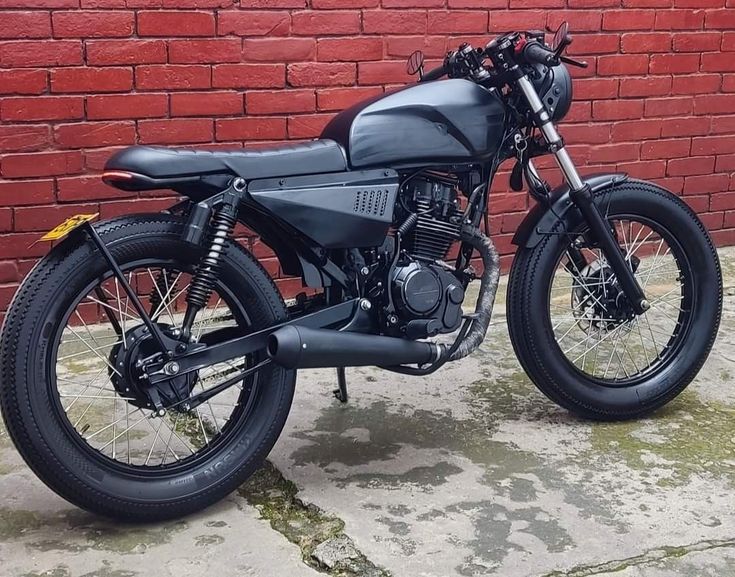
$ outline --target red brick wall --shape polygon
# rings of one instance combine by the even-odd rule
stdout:
[[[577,100],[562,130],[576,158],[586,169],[624,170],[638,176],[655,179],[681,195],[700,213],[719,243],[735,243],[735,0],[0,0],[0,310],[4,309],[21,278],[47,245],[29,246],[42,232],[73,213],[99,211],[104,218],[137,210],[157,210],[170,204],[169,198],[147,194],[141,198],[102,186],[97,176],[106,158],[120,145],[147,144],[238,146],[246,143],[315,137],[332,114],[353,102],[405,81],[404,58],[418,47],[434,60],[466,39],[480,46],[495,34],[511,29],[542,28],[568,18],[576,35],[571,51],[591,62],[575,84]],[[497,179],[491,208],[496,240],[503,254],[511,253],[510,236],[529,204],[525,193],[507,193],[507,177]],[[265,249],[250,241],[271,272],[278,275],[278,266]],[[291,293],[297,284],[284,278],[281,288]]]

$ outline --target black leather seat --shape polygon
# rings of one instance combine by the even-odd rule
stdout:
[[[168,187],[176,181],[183,181],[208,175],[226,174],[240,176],[247,180],[283,176],[289,176],[344,171],[348,169],[343,149],[333,140],[318,140],[306,143],[288,144],[253,150],[212,151],[199,149],[180,149],[152,146],[133,146],[118,152],[109,159],[105,166],[105,181],[115,186],[125,187],[120,174],[131,173],[145,177],[139,180],[137,189],[143,188],[143,179],[148,183],[144,188]]]

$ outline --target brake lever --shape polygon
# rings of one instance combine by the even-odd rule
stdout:
[[[564,63],[581,68],[585,69],[589,67],[588,62],[584,61],[578,61],[570,58],[566,56],[558,56],[559,60]]]

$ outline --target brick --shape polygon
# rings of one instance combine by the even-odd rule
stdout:
[[[613,141],[637,141],[651,139],[656,139],[660,137],[663,123],[660,119],[642,119],[640,120],[633,120],[614,123],[611,133]]]
[[[15,209],[14,220],[14,230],[21,232],[36,231],[47,231],[74,215],[82,213],[94,213],[98,211],[98,205],[94,204],[74,204],[68,205],[23,207]]]
[[[54,201],[54,182],[51,178],[41,180],[24,180],[4,181],[0,180],[0,205],[5,206],[17,206],[50,203]]]
[[[697,97],[694,101],[694,110],[695,114],[702,114],[706,115],[727,113],[735,111],[735,96],[727,94],[705,94]],[[705,119],[699,119],[702,123]]]
[[[613,162],[621,160],[638,160],[641,144],[635,143],[616,143],[596,146],[590,150],[589,161],[602,163],[609,162]]]
[[[51,21],[49,12],[33,11],[6,11],[2,12],[2,18],[0,18],[0,39],[46,38],[51,37]]]
[[[135,193],[128,192],[113,188],[104,184],[99,175],[93,176],[80,176],[61,178],[57,179],[57,185],[58,189],[57,194],[59,202],[74,202],[122,198],[126,196],[135,196]]]
[[[316,54],[317,44],[316,40],[309,38],[257,38],[251,39],[243,39],[242,54],[244,59],[250,61],[276,62],[280,63],[296,61],[313,60]]]
[[[317,58],[321,61],[359,61],[380,60],[383,55],[383,40],[379,38],[362,37],[360,38],[324,38],[319,40],[317,46]]]
[[[0,174],[6,178],[40,177],[61,175],[77,173],[82,170],[82,157],[80,151],[66,151],[62,152],[43,152],[24,154],[15,154],[5,155],[0,158]]]
[[[711,121],[710,118],[694,117],[692,118],[673,118],[664,123],[662,134],[663,137],[689,136],[699,136],[709,134]]]
[[[688,33],[678,33],[673,35],[673,48],[675,52],[697,52],[714,51],[719,50],[722,37],[719,32],[707,32],[699,31]]]
[[[346,109],[354,104],[383,93],[382,87],[351,87],[349,88],[335,88],[320,90],[317,91],[317,108],[321,111],[337,111]]]
[[[239,12],[233,11],[219,13],[217,32],[221,35],[234,34],[244,36],[284,36],[289,34],[291,22],[291,17],[288,12],[276,11],[262,11],[247,10]]]
[[[692,140],[691,153],[694,156],[706,156],[716,154],[731,153],[735,152],[735,136],[706,136],[708,137],[695,138]]]
[[[214,13],[197,11],[140,11],[137,15],[137,31],[139,36],[152,36],[173,37],[182,36],[186,37],[205,36],[212,36],[215,32],[215,20]]]
[[[579,55],[606,54],[615,53],[619,51],[620,38],[618,34],[606,34],[599,33],[592,35],[576,35],[574,41],[567,51],[570,55]]]
[[[135,74],[135,85],[137,89],[150,90],[168,90],[209,88],[211,84],[211,70],[209,66],[183,65],[144,65],[136,67]]]
[[[264,117],[259,118],[222,119],[215,121],[217,141],[241,140],[239,141],[264,140],[275,140],[285,138],[287,134],[285,118]]]
[[[415,51],[420,50],[424,53],[425,57],[443,57],[447,51],[447,39],[443,36],[416,36],[400,37],[390,36],[385,39],[385,51],[388,56],[394,56],[407,57]]]
[[[118,94],[114,95],[94,95],[88,96],[86,101],[87,119],[94,120],[125,119],[150,118],[166,116],[168,112],[168,96],[164,94]]]
[[[177,196],[168,196],[161,198],[145,198],[137,199],[133,202],[128,201],[114,202],[103,202],[99,204],[100,216],[101,219],[108,219],[138,213],[157,213],[169,208],[179,201],[181,197]]]
[[[692,113],[693,109],[693,99],[690,97],[678,97],[674,98],[656,98],[646,99],[645,106],[644,116],[648,117],[678,115],[687,115]]]
[[[662,160],[654,160],[652,161],[636,161],[624,163],[620,163],[616,165],[616,171],[622,172],[626,173],[635,178],[647,179],[664,177],[666,169],[666,162]]]
[[[289,84],[296,87],[309,86],[326,86],[349,85],[354,84],[356,77],[356,66],[352,63],[295,63],[288,66],[287,76]]]
[[[727,190],[729,185],[729,175],[723,174],[713,174],[707,175],[685,177],[683,192],[685,194],[692,194],[713,193]],[[717,195],[713,195],[710,200],[710,210],[717,210],[721,204],[714,200]]]
[[[0,70],[0,94],[4,95],[21,94],[42,94],[47,88],[47,71],[38,69],[16,69],[14,70]]]
[[[644,53],[667,52],[671,51],[672,41],[672,35],[664,32],[646,32],[644,33],[629,33],[621,35],[621,48],[623,53]]]
[[[79,7],[79,0],[33,0],[33,7],[38,9],[49,8],[75,8]],[[29,0],[0,0],[0,8],[4,9],[13,8],[28,8]]]
[[[54,41],[44,40],[38,41],[0,42],[0,65],[7,67],[33,67],[56,66],[68,66],[77,65],[83,62],[81,41]]]
[[[574,81],[574,95],[577,100],[585,100],[592,99],[596,100],[603,99],[613,99],[617,98],[619,86],[619,80],[612,78],[587,78]]]
[[[51,91],[57,93],[111,92],[120,92],[130,90],[133,85],[133,72],[131,68],[108,67],[110,68],[68,68],[51,70],[50,81]]]
[[[643,102],[635,100],[611,100],[609,101],[597,101],[593,102],[593,118],[596,120],[613,120],[636,119],[642,117],[643,107]]]
[[[288,137],[293,139],[306,138],[315,138],[320,135],[324,127],[334,115],[328,114],[313,114],[311,115],[301,115],[288,118],[287,125],[287,129]]]
[[[533,30],[544,30],[546,22],[546,15],[544,11],[534,10],[517,10],[515,11],[491,11],[489,15],[488,31],[492,33],[504,33],[510,30],[520,30],[524,29]]]
[[[583,11],[575,10],[554,10],[548,12],[547,27],[555,31],[561,23],[565,21],[569,23],[571,29],[575,35],[575,42],[579,32],[596,32],[601,30],[603,12],[599,10],[587,10]]]
[[[626,10],[612,10],[604,12],[602,22],[602,30],[652,30],[655,19],[655,15],[654,11],[644,10],[624,9]]]
[[[243,97],[241,93],[228,91],[226,92],[214,92],[200,93],[196,92],[188,93],[176,93],[171,95],[171,116],[214,116],[241,115],[243,112]]]
[[[382,0],[382,7],[387,8],[443,8],[445,4],[445,0]],[[457,5],[463,2],[455,2],[451,8],[457,8],[478,7],[476,6],[463,6]],[[487,2],[484,2],[485,6],[484,7],[490,8],[486,6]],[[470,0],[465,0],[466,2]]]
[[[662,77],[650,76],[652,77],[632,78],[622,78],[620,81],[620,89],[619,93],[621,97],[661,96],[670,94],[672,81],[670,77]]]
[[[44,243],[36,243],[39,235],[36,233],[14,233],[0,236],[0,258],[7,259],[13,259],[33,257],[38,257],[42,256],[48,252],[48,246]]]
[[[307,11],[293,13],[291,17],[291,34],[298,35],[314,36],[323,35],[351,34],[360,32],[360,14],[354,11]]]
[[[134,13],[130,11],[88,11],[80,10],[78,11],[57,11],[52,14],[53,35],[57,38],[106,38],[131,36],[134,31]]]
[[[278,114],[304,112],[313,112],[316,108],[316,98],[314,90],[280,90],[276,91],[249,91],[245,96],[245,106],[248,115],[273,114]]]
[[[5,124],[0,126],[0,150],[7,152],[16,152],[40,150],[46,147],[51,143],[49,126],[43,125],[19,125]]]
[[[707,94],[719,91],[721,86],[721,76],[718,74],[699,74],[693,75],[689,74],[684,76],[673,76],[672,81],[672,94]]]
[[[145,64],[165,63],[167,58],[166,45],[163,40],[139,40],[91,40],[86,42],[86,51],[87,63],[92,66],[99,66]]]
[[[715,157],[697,157],[693,158],[672,159],[667,162],[667,176],[686,176],[701,175],[710,173],[714,170],[715,162]]]
[[[285,66],[281,64],[222,64],[214,67],[212,73],[212,85],[216,88],[273,88],[285,86]]]
[[[735,16],[731,8],[732,7],[718,10],[710,10],[706,12],[705,28],[712,29],[735,29]]]
[[[706,53],[701,55],[702,61],[701,70],[705,72],[735,72],[735,60],[730,53]]]
[[[616,55],[602,56],[598,58],[597,71],[602,76],[620,76],[641,74],[645,74],[648,70],[648,56],[641,54],[630,54],[626,55]]]
[[[169,40],[169,61],[173,64],[189,64],[235,62],[239,62],[241,58],[241,41],[237,39],[203,39],[199,40]]]
[[[139,141],[143,144],[181,144],[211,142],[214,136],[212,120],[206,119],[180,118],[178,119],[152,120],[142,120],[138,122]]]
[[[704,24],[705,12],[702,10],[662,10],[656,12],[655,25],[655,29],[660,30],[697,30],[702,28]]]
[[[0,118],[4,121],[40,121],[82,119],[84,115],[84,98],[75,96],[71,97],[43,96],[39,97],[32,97],[4,98],[0,110]]]
[[[424,34],[427,29],[427,16],[426,12],[421,11],[401,10],[403,11],[365,11],[363,14],[363,32],[370,34]]]
[[[60,147],[71,148],[80,148],[119,145],[129,145],[134,143],[136,135],[134,121],[114,121],[112,122],[90,122],[58,125],[54,127],[54,139]]]
[[[656,54],[651,56],[649,71],[652,74],[679,74],[699,71],[699,54]]]
[[[667,159],[672,158],[685,157],[689,155],[691,145],[691,141],[688,139],[673,139],[644,142],[641,148],[641,159],[645,160],[652,159]]]
[[[314,9],[337,9],[360,8],[374,8],[378,6],[380,0],[311,0],[311,7]]]
[[[488,19],[486,12],[453,10],[451,11],[428,11],[427,29],[434,33],[481,33],[487,31]]]
[[[361,85],[403,83],[407,82],[411,77],[407,74],[405,62],[387,62],[362,62],[358,64],[358,83]]]

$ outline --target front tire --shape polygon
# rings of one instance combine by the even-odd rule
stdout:
[[[632,419],[656,410],[677,397],[699,372],[711,349],[718,330],[722,303],[722,278],[716,251],[704,226],[687,205],[671,193],[650,183],[630,180],[595,194],[595,202],[613,227],[632,268],[642,286],[663,269],[670,276],[658,281],[658,298],[654,293],[652,310],[637,318],[629,309],[600,250],[589,241],[585,223],[577,215],[566,225],[560,221],[533,247],[519,247],[512,266],[507,300],[509,331],[516,354],[533,383],[552,401],[585,418],[604,420]],[[575,253],[584,255],[579,267],[573,262]],[[601,350],[610,354],[599,359]],[[671,264],[662,263],[661,258],[666,257]],[[568,275],[566,283],[557,279]]]
[[[206,442],[190,440],[185,424],[177,425],[187,415],[177,412],[176,423],[153,420],[145,408],[135,407],[113,396],[120,388],[110,386],[113,369],[109,360],[123,356],[119,343],[106,346],[100,331],[90,331],[94,343],[90,362],[110,366],[92,379],[86,378],[87,387],[71,401],[64,401],[61,386],[75,371],[58,374],[62,335],[83,333],[89,305],[103,297],[104,292],[87,292],[104,278],[112,280],[106,263],[83,234],[74,234],[51,251],[27,277],[12,302],[1,334],[0,353],[1,368],[0,399],[3,417],[16,447],[34,472],[54,491],[77,506],[107,516],[137,521],[151,521],[179,517],[204,508],[233,491],[259,467],[280,434],[291,405],[296,373],[271,365],[258,372],[253,381],[241,381],[239,387],[248,392],[246,408],[243,393],[232,402],[233,413],[221,426],[213,412],[213,421],[191,420],[197,436],[199,423]],[[145,274],[133,270],[173,270],[193,272],[201,253],[200,248],[182,241],[183,221],[175,216],[160,214],[121,218],[95,226],[122,269],[130,271],[130,282],[149,287]],[[247,319],[248,330],[263,329],[286,319],[285,305],[273,282],[256,260],[236,243],[228,244],[216,290],[225,296],[234,319]],[[119,415],[134,409],[150,421],[139,426],[158,428],[149,452],[130,448],[131,434],[146,435],[125,425],[133,420]],[[98,419],[95,414],[111,404],[115,422],[94,433],[80,424]],[[133,321],[119,299],[109,310],[119,308],[125,334],[132,334]],[[171,442],[174,435],[193,453],[184,455],[183,449],[166,446],[160,459],[163,430]],[[71,351],[66,362],[79,364],[79,353]],[[87,410],[68,416],[91,397]],[[174,309],[178,297],[170,296],[166,309]],[[170,326],[179,318],[175,310],[169,310]],[[121,443],[128,436],[127,455],[120,447]],[[99,295],[82,302],[85,294]],[[73,422],[80,413],[78,429]],[[89,391],[102,390],[96,397]]]

